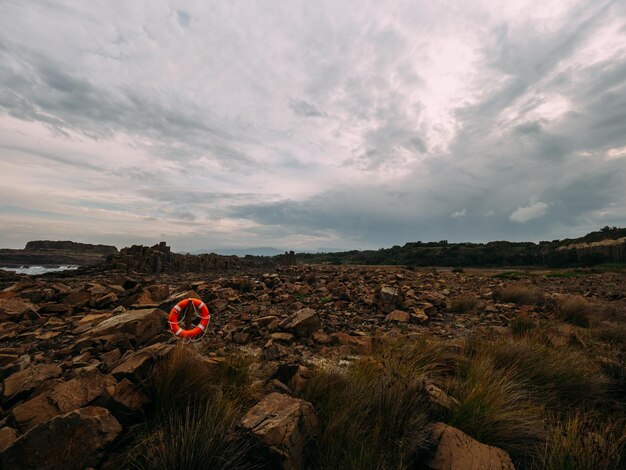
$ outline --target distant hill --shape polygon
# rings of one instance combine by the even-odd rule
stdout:
[[[575,239],[544,241],[538,243],[497,241],[485,243],[449,243],[445,240],[437,242],[409,242],[402,246],[397,245],[390,248],[360,251],[356,250],[331,253],[298,253],[295,260],[299,263],[319,263],[342,264],[431,266],[472,266],[476,267],[487,266],[589,266],[608,262],[621,263],[626,262],[626,228],[608,227]]]
[[[24,249],[0,249],[0,266],[10,267],[29,266],[37,265],[44,266],[76,265],[80,266],[96,264],[104,260],[107,255],[118,253],[117,247],[109,245],[98,245],[74,242],[70,241],[59,241],[40,240],[28,242]]]

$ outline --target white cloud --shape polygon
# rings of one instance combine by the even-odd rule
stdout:
[[[453,212],[451,215],[452,218],[460,218],[465,216],[467,212],[467,211],[464,207],[464,209]]]
[[[549,205],[541,201],[537,201],[525,207],[520,207],[514,211],[510,216],[510,220],[515,221],[513,222],[523,223],[536,218],[544,216],[547,212]]]

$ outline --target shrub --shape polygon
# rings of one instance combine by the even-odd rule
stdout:
[[[623,349],[626,345],[626,324],[622,323],[606,323],[601,326],[593,330],[595,337],[601,341],[611,344],[613,344]]]
[[[494,299],[503,302],[510,302],[522,305],[541,305],[544,301],[544,294],[538,289],[528,285],[522,284],[514,284],[494,291]]]

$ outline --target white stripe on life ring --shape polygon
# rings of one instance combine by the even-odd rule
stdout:
[[[181,311],[181,307],[178,305],[177,305],[173,308],[179,312]]]
[[[201,302],[199,306],[198,307],[199,310],[202,310],[205,306],[204,302]]]
[[[200,323],[199,325],[198,323],[198,328],[199,328],[203,331],[205,330],[205,326]]]
[[[183,329],[181,328],[179,328],[177,332],[175,334],[176,336],[180,336],[181,332],[182,334]]]

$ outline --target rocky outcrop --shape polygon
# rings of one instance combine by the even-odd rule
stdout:
[[[432,434],[432,441],[437,444],[434,455],[426,467],[432,470],[516,470],[507,452],[501,449],[480,443],[454,427],[441,423],[434,423]]]
[[[245,265],[244,261],[235,256],[225,256],[214,254],[205,254],[193,255],[172,253],[170,248],[164,241],[151,247],[136,245],[122,249],[119,254],[108,255],[106,262],[106,268],[158,274],[162,273],[203,272],[238,269]]]
[[[304,458],[303,453],[305,441],[317,429],[318,423],[312,404],[303,400],[296,399],[284,394],[274,392],[266,396],[246,414],[241,423],[241,427],[251,433],[259,442],[271,459],[275,461],[280,468],[287,470],[294,470],[304,468]]]
[[[95,253],[101,255],[105,255],[119,252],[115,246],[99,244],[89,244],[70,241],[51,241],[47,240],[41,241],[30,241],[26,243],[25,250],[32,251],[60,250],[74,252]]]
[[[106,256],[113,253],[117,253],[117,247],[106,245],[96,245],[72,242],[73,241],[31,241],[26,244],[25,249],[0,249],[0,266],[10,266],[37,265],[49,266],[68,265],[74,265],[83,266],[96,264],[104,260]]]

